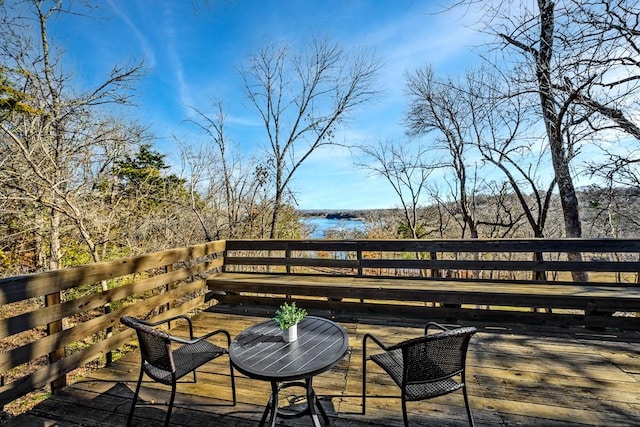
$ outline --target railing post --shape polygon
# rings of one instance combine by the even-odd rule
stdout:
[[[547,274],[546,270],[539,271],[537,270],[532,272],[533,280],[540,281],[547,281]],[[534,261],[537,261],[539,263],[544,264],[544,253],[537,251],[534,254]],[[532,307],[530,312],[544,312],[544,308],[538,307]],[[546,309],[548,313],[552,312],[552,307],[547,307]]]
[[[441,271],[438,269],[432,268],[431,271],[431,276],[435,278],[443,277],[442,276]],[[436,261],[437,259],[437,252],[433,251],[431,252],[430,253],[430,258],[432,261]]]
[[[167,293],[172,290],[175,289],[176,286],[175,282],[171,282],[173,283],[169,283],[165,284],[165,292],[168,292]],[[173,265],[171,264],[165,266],[165,273],[169,273],[173,271]],[[172,309],[174,305],[172,301],[168,301],[166,304],[166,308],[164,308],[168,311]]]
[[[546,271],[542,270],[544,271],[534,271],[533,274],[533,279],[536,280],[543,281],[547,279],[547,276]],[[544,254],[541,252],[536,251],[535,253],[534,251],[534,261],[536,261],[542,264],[544,263]]]
[[[288,246],[287,246],[285,250],[285,257],[286,263],[285,267],[286,269],[286,273],[289,274],[291,273],[291,264],[290,266],[291,258],[291,251]],[[286,294],[286,299],[290,300],[292,296],[290,295],[292,294]]]
[[[286,273],[289,274],[291,273],[291,267],[290,263],[291,255],[291,251],[288,247],[286,250],[285,248],[286,269]]]
[[[222,273],[223,272],[227,272],[227,266],[225,261],[227,254],[227,252],[226,247],[225,249],[222,253],[223,260],[221,268]],[[216,253],[216,259],[218,255]]]
[[[62,331],[63,329],[63,321],[61,319],[47,324],[47,335],[51,336]],[[62,388],[67,385],[66,375],[57,378],[50,383],[52,395],[54,394]],[[47,307],[61,303],[61,292],[56,292],[45,296],[45,306]],[[59,360],[63,359],[65,356],[65,347],[60,347],[49,354],[49,364],[52,364]]]
[[[359,249],[356,251],[356,255],[358,263],[358,269],[357,273],[358,277],[362,277],[363,275],[363,269],[362,264],[363,258],[362,251],[363,250]],[[364,303],[364,299],[360,297],[360,303]]]
[[[165,286],[165,292],[168,293],[176,287],[176,282],[171,282],[173,283],[166,283]],[[173,301],[168,301],[165,305],[165,309],[166,311],[170,311],[175,305]],[[165,273],[169,273],[173,271],[173,264],[170,264],[165,266]],[[170,330],[172,328],[171,323],[170,321],[167,325]]]
[[[106,354],[106,366],[110,366],[113,361],[113,354],[110,350]],[[104,314],[107,315],[111,313],[111,303],[107,302],[104,306]],[[101,288],[103,292],[108,292],[108,284],[106,280],[101,280]],[[111,326],[106,329],[105,334],[106,334],[105,339],[111,337],[113,333],[113,329]]]

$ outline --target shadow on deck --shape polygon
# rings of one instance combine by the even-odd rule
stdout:
[[[599,425],[640,425],[640,332],[620,334],[552,328],[475,325],[480,331],[472,338],[468,358],[468,389],[474,418],[477,426],[520,425],[553,426]],[[139,354],[134,351],[108,367],[94,372],[22,415],[8,421],[7,426],[121,426],[125,424],[139,368]],[[368,322],[364,320],[357,323],[341,323],[349,332],[351,349],[344,360],[333,369],[314,378],[314,386],[334,426],[402,426],[400,399],[367,398],[367,415],[361,415],[362,336],[367,332],[374,333],[385,342],[392,343],[421,333],[423,328],[386,325],[384,319]],[[238,405],[230,406],[230,391],[226,356],[199,368],[198,383],[180,383],[171,425],[196,427],[202,425],[257,426],[270,392],[270,384],[237,375]],[[408,403],[409,417],[411,425],[467,426],[462,393],[455,393],[427,401]],[[162,425],[166,412],[168,388],[146,381],[140,396],[147,404],[136,409],[135,426]],[[194,316],[196,336],[217,328],[225,328],[234,336],[250,325],[265,318],[209,311]],[[371,374],[368,392],[377,395],[397,395],[398,390],[378,367],[370,363]],[[296,405],[303,396],[303,390],[289,388],[282,405]],[[311,426],[308,417],[280,421],[278,426]]]

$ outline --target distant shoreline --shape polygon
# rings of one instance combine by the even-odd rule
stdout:
[[[367,213],[376,212],[392,212],[396,209],[355,209],[351,210],[347,209],[338,210],[326,209],[327,210],[319,209],[312,210],[298,210],[298,213],[304,218],[309,218],[314,217],[330,219],[342,219],[346,220],[351,219],[362,219]]]
[[[349,217],[342,216],[338,217],[331,214],[327,216],[307,216],[300,219],[301,223],[306,225],[310,238],[326,238],[327,235],[332,236],[339,236],[354,235],[358,232],[363,233],[366,229],[367,221],[363,218],[348,216]]]

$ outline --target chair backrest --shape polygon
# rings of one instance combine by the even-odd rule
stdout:
[[[404,362],[404,368],[403,379],[405,384],[430,382],[452,377],[463,372],[465,368],[467,350],[471,336],[478,331],[473,327],[461,327],[409,340],[402,344],[402,350]]]
[[[125,325],[134,329],[137,334],[143,362],[145,362],[164,371],[175,372],[175,366],[171,349],[171,342],[167,333],[148,326],[140,322],[136,318],[128,316],[122,316],[120,320]]]

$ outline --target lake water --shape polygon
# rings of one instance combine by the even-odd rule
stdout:
[[[309,218],[305,218],[301,221],[311,228],[312,232],[310,236],[312,238],[324,238],[326,232],[333,231],[340,233],[351,233],[357,231],[365,232],[365,222],[359,219],[330,219],[322,217],[311,217]]]

